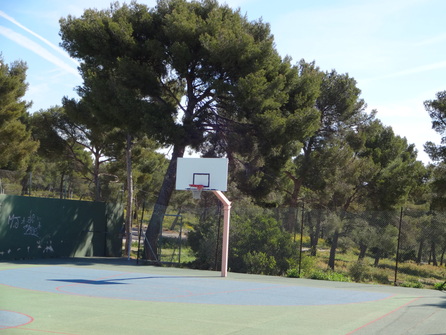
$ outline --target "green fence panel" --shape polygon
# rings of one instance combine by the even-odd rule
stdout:
[[[107,236],[105,248],[105,257],[120,257],[122,254],[122,236],[124,220],[124,206],[121,204],[116,204],[106,203],[106,216],[107,220],[106,231],[106,236]]]
[[[0,260],[31,258],[65,257],[112,256],[121,256],[121,239],[119,232],[123,223],[123,206],[96,202],[41,198],[0,195]]]

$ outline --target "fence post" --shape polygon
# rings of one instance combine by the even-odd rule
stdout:
[[[137,255],[137,259],[136,264],[139,264],[140,250],[140,241],[142,234],[143,228],[142,230],[143,224],[143,220],[145,208],[145,199],[143,199],[143,201],[141,217],[139,229],[138,236],[138,240]]]
[[[395,271],[394,282],[394,286],[397,286],[397,276],[398,272],[399,256],[400,243],[401,235],[402,220],[403,212],[403,207],[401,207],[399,225],[398,231],[397,246],[396,256]]]
[[[298,276],[299,278],[301,277],[301,273],[302,255],[302,249],[303,237],[304,219],[304,202],[302,202],[302,209],[301,222],[300,241],[299,260],[299,265]]]

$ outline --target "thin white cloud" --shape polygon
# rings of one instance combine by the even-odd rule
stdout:
[[[69,55],[65,53],[62,49],[52,43],[43,37],[26,27],[13,18],[8,15],[2,11],[0,11],[0,17],[2,17],[9,21],[15,25],[29,33],[43,42],[51,48],[59,53],[65,57],[69,59],[77,65],[79,65],[79,63],[74,59],[69,57]]]
[[[414,74],[421,73],[434,70],[446,68],[446,61],[440,61],[442,62],[438,62],[431,64],[429,64],[408,69],[398,72],[390,76],[394,77],[399,76],[404,76]]]
[[[382,80],[385,79],[401,77],[416,74],[422,73],[434,70],[442,69],[446,69],[446,61],[443,61],[430,64],[415,67],[396,72],[386,75],[370,78],[362,80],[362,81],[366,83],[370,81]]]
[[[80,76],[76,68],[66,63],[50,52],[37,43],[31,40],[25,36],[14,31],[6,27],[0,26],[0,35],[2,35],[23,47],[28,49],[67,72],[75,75]]]
[[[425,39],[415,44],[415,47],[418,47],[430,45],[441,43],[445,43],[444,42],[446,39],[446,33],[444,33],[439,35]]]

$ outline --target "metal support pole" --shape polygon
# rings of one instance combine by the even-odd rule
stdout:
[[[401,232],[402,222],[403,212],[403,208],[401,207],[400,217],[399,224],[398,232],[397,245],[396,259],[395,268],[394,282],[394,286],[397,286],[397,279],[399,260],[399,254],[400,246]]]
[[[218,220],[217,235],[215,253],[214,268],[217,269],[218,267],[218,261],[217,261],[219,249],[219,242],[221,226],[221,217],[222,219],[221,212],[221,201],[218,205]]]
[[[145,200],[144,198],[143,203],[141,217],[139,230],[138,235],[138,244],[137,255],[137,259],[136,264],[139,264],[140,250],[140,240],[142,233],[143,220],[145,208]]]
[[[302,208],[301,223],[300,238],[299,257],[299,263],[298,276],[300,279],[301,275],[302,257],[303,242],[303,238],[304,220],[304,202],[302,202]]]
[[[219,199],[223,203],[224,207],[224,224],[223,231],[222,254],[221,277],[227,277],[228,265],[229,236],[230,216],[231,203],[225,196],[221,191],[212,191]]]

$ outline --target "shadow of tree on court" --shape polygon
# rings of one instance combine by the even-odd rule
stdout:
[[[79,279],[48,279],[48,281],[63,282],[76,284],[95,285],[112,285],[131,284],[131,281],[137,280],[148,279],[174,279],[197,278],[216,278],[213,276],[147,276],[143,277],[136,277],[124,278],[102,279],[97,280]],[[123,281],[129,281],[126,283]]]
[[[437,301],[435,302],[427,303],[414,306],[412,307],[429,307],[442,308],[446,308],[446,292],[443,292],[443,296],[435,297],[426,297],[426,298],[430,299],[434,299]],[[436,334],[431,334],[434,335]]]

